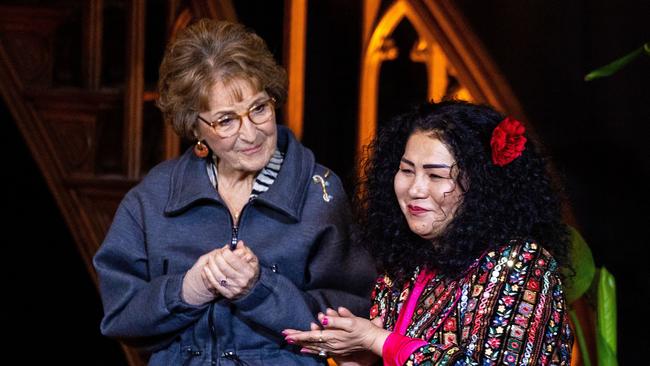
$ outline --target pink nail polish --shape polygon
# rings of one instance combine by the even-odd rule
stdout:
[[[328,323],[329,322],[327,317],[324,317],[321,322],[323,325],[327,325]]]
[[[286,343],[293,344],[295,343],[295,340],[290,338],[286,338],[284,339],[288,342]]]

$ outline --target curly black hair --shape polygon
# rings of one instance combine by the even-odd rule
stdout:
[[[566,227],[562,222],[560,199],[547,169],[547,162],[529,135],[522,155],[505,166],[497,166],[492,162],[490,142],[493,129],[505,117],[491,107],[453,100],[436,103],[426,103],[394,118],[381,128],[369,148],[370,156],[362,165],[364,173],[356,197],[361,231],[358,238],[375,257],[379,270],[396,278],[412,273],[416,266],[432,269],[453,276],[458,276],[485,250],[498,248],[515,239],[536,241],[551,253],[561,266],[567,263],[569,241]],[[455,158],[458,171],[456,181],[462,190],[461,202],[454,216],[441,235],[432,240],[423,239],[411,231],[399,206],[393,186],[393,180],[399,166],[408,138],[416,131],[435,132]]]

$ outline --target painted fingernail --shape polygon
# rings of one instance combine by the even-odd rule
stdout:
[[[291,338],[286,338],[284,339],[288,342],[286,343],[293,344],[295,343],[295,340]]]
[[[321,321],[322,325],[327,325],[329,321],[327,317],[324,317]]]

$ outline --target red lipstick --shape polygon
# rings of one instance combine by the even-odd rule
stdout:
[[[415,215],[420,215],[428,212],[429,210],[426,209],[419,206],[409,204],[407,207],[410,214]]]

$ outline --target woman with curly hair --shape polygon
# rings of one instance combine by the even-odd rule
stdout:
[[[371,320],[355,316],[347,308],[329,309],[317,316],[323,327],[313,324],[310,331],[284,330],[287,342],[302,346],[303,352],[332,356],[340,365],[374,364],[381,356],[384,365],[549,364],[565,365],[570,363],[572,339],[559,267],[567,263],[568,238],[566,228],[561,222],[560,203],[537,146],[525,134],[525,126],[510,117],[505,118],[492,108],[458,101],[425,104],[396,118],[379,132],[372,146],[372,156],[365,166],[366,178],[362,186],[360,199],[362,230],[361,240],[369,247],[383,273],[376,282],[372,297]]]

